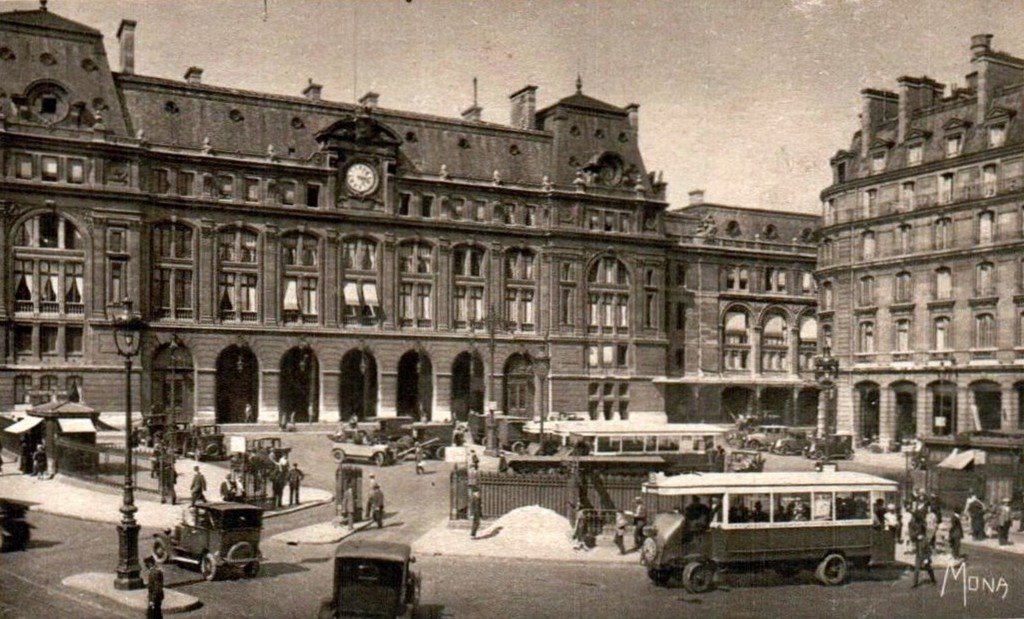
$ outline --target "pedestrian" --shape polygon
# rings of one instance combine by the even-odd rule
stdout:
[[[372,490],[367,507],[372,519],[376,522],[379,528],[383,528],[384,504],[384,494],[378,483],[374,481]]]
[[[913,551],[913,541],[910,532],[910,527],[913,517],[912,503],[908,500],[904,502],[900,520],[901,520],[901,526],[900,537],[901,541],[904,546],[904,554],[911,554]]]
[[[1015,517],[1020,518],[1020,523],[1018,529],[1019,532],[1024,532],[1024,495],[1019,491],[1015,491],[1011,500],[1011,509]]]
[[[417,446],[415,450],[416,475],[421,475],[425,472],[424,468],[423,455],[423,451],[421,446]]]
[[[915,513],[911,526],[911,535],[915,544],[915,559],[913,585],[912,588],[916,588],[919,584],[920,573],[923,569],[928,575],[932,584],[937,583],[932,565],[932,548],[926,537],[925,528],[925,517],[921,509]]]
[[[45,449],[43,444],[39,444],[36,449],[35,453],[33,455],[33,475],[42,478],[45,476],[48,467]]]
[[[248,423],[255,423],[256,419],[253,407],[252,407],[251,403],[246,403],[244,413],[245,418]]]
[[[970,519],[971,532],[973,540],[980,541],[986,538],[985,531],[985,523],[984,519],[986,509],[984,503],[973,493],[968,499],[965,507],[965,511],[968,515]]]
[[[144,559],[144,564],[147,569],[147,604],[146,619],[162,619],[162,603],[164,599],[164,575],[161,568],[151,556]]]
[[[175,467],[174,455],[166,451],[161,458],[160,476],[161,503],[170,502],[171,505],[176,505],[176,485],[177,475]]]
[[[1010,506],[1010,497],[1004,497],[1000,506],[997,511],[998,535],[999,545],[1003,546],[1012,544],[1008,537],[1012,523],[1012,512]]]
[[[634,528],[634,550],[638,550],[642,546],[644,539],[643,529],[647,522],[647,509],[642,497],[636,496],[633,514]]]
[[[960,515],[955,510],[951,515],[948,535],[948,539],[952,557],[956,560],[961,559],[960,548],[964,533]]]
[[[616,518],[614,540],[615,545],[619,549],[620,555],[626,554],[626,550],[624,542],[624,538],[627,526],[628,526],[628,518],[623,510],[616,510]]]
[[[900,524],[896,506],[895,504],[888,504],[884,519],[885,530],[889,531],[893,536],[894,540],[898,540],[900,532]]]
[[[277,466],[272,467],[271,482],[273,497],[273,503],[275,508],[279,508],[283,507],[283,495],[286,478],[285,473]]]
[[[291,469],[287,473],[287,478],[290,496],[290,505],[299,505],[300,501],[299,497],[301,482],[304,478],[304,474],[299,468],[298,463],[294,463]]]
[[[207,488],[206,480],[200,470],[200,466],[194,466],[194,474],[190,485],[191,503],[194,505],[199,502],[206,502],[205,492]]]
[[[281,412],[279,415],[279,428],[281,432],[285,432],[287,425],[287,413]]]
[[[343,493],[342,504],[342,516],[350,531],[354,529],[354,492],[352,486],[348,485]]]
[[[296,412],[292,411],[289,416],[289,420],[288,421],[290,428],[291,431],[295,431],[296,427],[296,422],[295,420],[296,416]]]
[[[226,502],[233,502],[237,497],[236,488],[232,474],[229,472],[220,486],[220,492],[222,500]]]
[[[33,452],[32,445],[27,433],[23,433],[20,439],[20,459],[19,463],[20,469],[23,474],[30,475],[33,473]]]
[[[467,473],[467,487],[471,490],[479,488],[480,480],[480,474],[478,462],[473,461]]]
[[[474,488],[470,496],[470,513],[472,521],[471,530],[471,538],[475,539],[479,528],[482,515],[482,501],[480,491],[478,488]]]
[[[933,509],[929,508],[925,510],[925,532],[926,540],[933,550],[935,547],[938,528],[938,521],[936,513]]]

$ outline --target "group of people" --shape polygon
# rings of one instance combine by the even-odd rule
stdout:
[[[379,528],[383,528],[384,510],[384,494],[380,484],[376,479],[375,475],[371,474],[369,481],[371,489],[367,500],[365,513]],[[356,505],[354,488],[350,483],[344,490],[340,506],[342,519],[350,531],[354,529],[354,523],[356,516]]]
[[[20,469],[23,474],[45,479],[49,469],[47,454],[44,445],[40,442],[33,447],[33,442],[26,433],[22,435],[20,445]]]
[[[1012,527],[1015,512],[1021,512],[1024,507],[1024,501],[1019,494],[1012,499],[1008,497],[1004,497],[999,505],[989,509],[976,494],[972,494],[965,503],[964,513],[970,524],[971,535],[974,540],[983,540],[990,536],[985,526],[991,524],[1000,545],[1010,545],[1009,534]],[[1018,530],[1024,532],[1024,514],[1022,514]]]
[[[642,497],[638,496],[634,502],[634,509],[630,511],[620,509],[616,511],[614,542],[620,554],[626,554],[625,539],[628,529],[632,524],[633,530],[633,551],[639,550],[645,538],[643,530],[648,521],[648,511]]]

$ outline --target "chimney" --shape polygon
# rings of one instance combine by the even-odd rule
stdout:
[[[379,94],[372,91],[367,91],[358,101],[359,104],[365,108],[372,109],[377,107],[379,98]]]
[[[638,124],[639,120],[638,116],[639,112],[639,104],[631,103],[625,106],[625,109],[628,115],[628,120],[634,134],[638,133]]]
[[[972,59],[980,57],[991,50],[991,41],[994,35],[990,34],[980,34],[971,36],[971,42],[970,49],[972,53]]]
[[[301,93],[307,98],[312,101],[320,101],[321,99],[322,85],[313,82],[312,78],[308,78],[308,84]]]
[[[926,76],[918,77],[902,76],[897,79],[899,85],[898,96],[898,143],[902,143],[906,138],[910,123],[910,119],[914,112],[931,106],[941,99],[945,86]]]
[[[992,34],[975,35],[971,39],[972,65],[974,69],[975,92],[977,97],[976,120],[979,124],[983,122],[990,108],[994,93],[1000,88],[1024,81],[1024,60],[1004,53],[999,53],[991,48]]]
[[[187,69],[184,76],[185,80],[190,84],[201,84],[203,69],[199,67],[192,66]]]
[[[464,120],[472,122],[481,122],[482,107],[476,104],[474,104],[462,112],[461,116]]]
[[[120,56],[121,72],[129,75],[134,74],[135,29],[137,24],[135,20],[122,20],[119,27],[116,35],[120,46]]]
[[[688,203],[690,206],[703,204],[704,202],[705,191],[702,189],[695,189],[688,192],[689,201]]]
[[[510,123],[513,128],[520,129],[535,129],[536,119],[536,95],[537,87],[532,85],[528,85],[523,88],[515,92],[509,97],[511,101],[511,114]]]
[[[862,127],[861,132],[861,157],[867,157],[870,145],[874,138],[876,129],[886,120],[897,116],[898,106],[898,96],[892,92],[873,89],[863,89],[861,93],[863,100],[863,110],[861,116]]]

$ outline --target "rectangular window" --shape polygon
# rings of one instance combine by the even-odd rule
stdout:
[[[281,188],[280,192],[281,202],[284,205],[294,205],[296,197],[296,183],[288,181],[281,183]]]
[[[978,236],[978,242],[983,244],[992,242],[994,237],[993,231],[994,225],[994,215],[991,211],[987,211],[979,215]]]
[[[303,278],[302,287],[302,298],[301,302],[302,308],[302,313],[306,315],[313,316],[318,315],[318,280],[315,278]]]
[[[29,325],[15,325],[14,330],[14,352],[19,355],[31,355],[33,352],[33,327]]]
[[[983,184],[983,193],[984,197],[991,197],[996,195],[998,178],[997,167],[994,165],[985,165],[982,170]]]
[[[575,292],[574,288],[563,287],[560,291],[560,324],[564,326],[570,326],[574,324],[574,318],[575,310],[574,306]]]
[[[169,192],[170,187],[168,171],[164,169],[158,169],[154,171],[154,185],[153,189],[156,194],[165,194]]]
[[[617,344],[615,347],[615,355],[616,353],[615,363],[617,367],[623,368],[628,365],[628,345],[624,344]]]
[[[238,307],[241,312],[257,312],[257,287],[258,277],[254,274],[241,274],[239,284]]]
[[[432,320],[431,293],[431,284],[416,284],[416,315],[418,319],[425,320]]]
[[[314,183],[307,183],[306,188],[306,199],[305,203],[307,207],[318,208],[320,201],[320,197],[321,185]]]
[[[805,492],[803,493],[778,493],[774,495],[775,500],[773,512],[773,522],[798,522],[811,520],[811,493]]]
[[[675,326],[676,330],[685,330],[685,304],[681,302],[677,302],[675,306]]]
[[[245,178],[245,200],[248,202],[258,202],[259,200],[260,180],[253,178]]]
[[[16,177],[20,179],[32,179],[34,175],[33,156],[25,154],[20,154],[17,156],[16,169]]]
[[[910,319],[898,319],[895,324],[896,328],[895,343],[895,348],[896,352],[908,352],[910,349]]]
[[[644,317],[644,328],[654,328],[657,323],[656,315],[657,303],[657,293],[649,292],[645,294]],[[623,327],[627,325],[619,325]]]
[[[1001,146],[1005,143],[1006,131],[1006,125],[1003,124],[990,126],[988,130],[989,147],[996,148]]]
[[[907,156],[908,165],[918,165],[922,162],[923,146],[922,144],[916,144],[908,147]]]
[[[55,325],[40,325],[40,350],[42,355],[51,355],[58,353],[59,328]]]
[[[399,197],[399,203],[398,214],[402,216],[406,216],[410,215],[411,194],[401,193]]]
[[[65,326],[65,351],[67,355],[81,355],[83,352],[83,328],[74,326]]]
[[[190,309],[193,307],[192,300],[192,270],[177,270],[175,273],[175,304],[177,309]]]
[[[871,171],[874,173],[879,173],[884,171],[886,163],[886,156],[885,152],[877,152],[871,155]]]
[[[940,176],[939,181],[939,202],[942,204],[947,204],[952,201],[954,181],[954,175],[951,173],[947,173]]]
[[[486,220],[486,212],[487,206],[486,202],[482,201],[475,202],[474,217],[475,221],[482,221]]]
[[[181,196],[190,196],[194,195],[195,187],[195,173],[191,172],[179,171],[177,175],[177,193]]]
[[[434,196],[430,195],[422,195],[420,203],[420,216],[424,218],[431,218],[433,215]]]
[[[221,175],[217,177],[217,198],[224,200],[229,200],[234,198],[234,177],[230,175]]]
[[[532,205],[528,205],[525,207],[524,218],[524,225],[529,226],[536,226],[536,206]]]
[[[41,179],[45,181],[55,181],[59,180],[59,162],[56,157],[44,156],[41,159]]]
[[[835,518],[838,521],[857,520],[871,520],[870,507],[870,493],[865,491],[863,492],[835,492]]]
[[[902,183],[901,188],[901,201],[903,208],[908,210],[915,208],[915,182],[911,181]]]
[[[952,136],[948,136],[945,143],[946,147],[945,153],[947,157],[953,157],[960,154],[962,146],[962,135],[958,134]]]
[[[84,160],[78,159],[68,159],[67,166],[67,182],[75,184],[80,184],[84,183],[85,177],[85,165]]]

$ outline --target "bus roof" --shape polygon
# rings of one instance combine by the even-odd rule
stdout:
[[[730,424],[694,423],[666,423],[625,421],[619,420],[607,421],[584,420],[586,421],[558,421],[545,423],[545,432],[556,434],[573,434],[608,435],[631,434],[679,434],[702,435],[724,434],[733,430],[734,426]],[[530,422],[525,429],[532,432],[539,432],[539,422]]]
[[[870,474],[855,472],[778,472],[706,473],[666,476],[660,473],[653,476],[651,481],[644,484],[644,492],[664,496],[730,493],[750,493],[774,491],[845,490],[851,489],[895,491],[898,487],[897,482]]]

